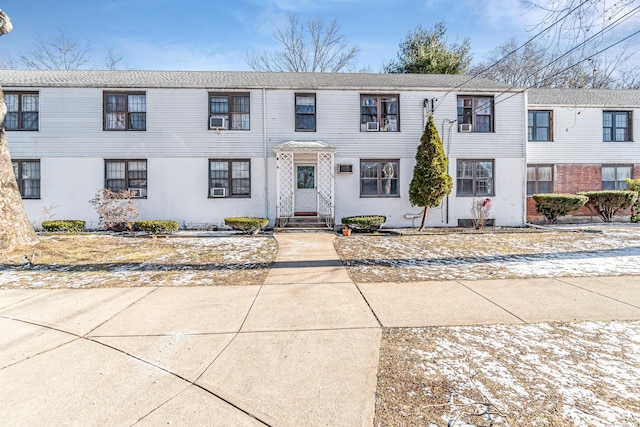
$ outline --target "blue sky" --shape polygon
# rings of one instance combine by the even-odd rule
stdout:
[[[188,0],[177,1],[163,0],[3,0],[0,6],[12,19],[14,26],[13,32],[0,38],[0,57],[15,56],[17,51],[32,46],[35,35],[44,39],[61,29],[79,41],[90,43],[92,60],[95,68],[103,68],[108,48],[123,57],[127,68],[170,70],[250,70],[245,61],[248,53],[270,50],[277,46],[272,34],[286,21],[288,14],[295,13],[302,19],[320,17],[327,21],[336,18],[347,41],[360,47],[356,68],[368,67],[371,72],[380,72],[384,64],[395,58],[400,41],[419,24],[428,29],[444,19],[449,42],[470,38],[474,60],[483,60],[489,51],[512,37],[523,42],[532,35],[529,31],[539,18],[518,0],[347,0],[228,0],[222,1]]]

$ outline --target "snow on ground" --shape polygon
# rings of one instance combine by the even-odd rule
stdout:
[[[489,426],[489,411],[495,426],[640,426],[640,322],[631,322],[592,322],[560,324],[510,325],[413,329],[393,329],[385,331],[381,350],[376,411],[376,425],[446,425],[450,421],[456,421],[455,426]]]
[[[262,283],[277,252],[277,245],[272,238],[239,236],[221,237],[129,238],[102,235],[78,236],[45,236],[43,244],[34,249],[33,263],[25,262],[31,254],[20,255],[0,266],[0,288],[77,288],[155,286],[253,285]]]
[[[335,243],[338,252],[344,260],[353,279],[360,282],[375,282],[390,281],[401,282],[431,280],[469,280],[515,278],[607,275],[631,275],[640,274],[640,228],[628,225],[592,227],[580,232],[560,231],[541,232],[459,233],[443,233],[408,236],[361,236],[340,239]]]

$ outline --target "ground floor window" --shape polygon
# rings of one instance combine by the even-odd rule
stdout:
[[[494,190],[494,160],[457,160],[457,196],[491,196],[495,195]]]
[[[15,176],[20,193],[23,199],[40,199],[40,180],[41,176],[40,171],[40,160],[14,160],[12,163]]]
[[[527,168],[527,195],[547,193],[553,193],[553,165],[529,165]]]
[[[631,178],[632,172],[632,165],[602,165],[602,190],[627,190],[626,178]]]
[[[251,179],[250,160],[246,159],[209,159],[209,197],[250,197],[251,193]]]
[[[105,187],[114,192],[119,192],[123,190],[129,190],[132,197],[143,198],[147,196],[147,160],[105,160]]]
[[[360,193],[361,197],[399,197],[399,187],[398,183],[399,171],[399,160],[361,160],[360,165]]]

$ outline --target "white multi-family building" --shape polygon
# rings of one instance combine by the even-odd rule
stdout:
[[[573,193],[584,191],[613,190],[626,189],[625,178],[640,178],[640,145],[634,141],[634,129],[640,114],[640,90],[534,89],[528,92],[527,194],[544,193]],[[540,215],[536,214],[533,199],[527,198],[527,215],[530,220],[540,219]],[[572,215],[594,215],[584,208]]]
[[[455,226],[469,222],[473,200],[491,198],[491,218],[497,226],[517,226],[526,222],[527,163],[552,164],[539,144],[529,143],[534,151],[527,153],[527,93],[508,85],[462,75],[344,74],[296,73],[120,71],[46,71],[0,70],[0,78],[9,111],[4,123],[14,167],[29,218],[37,224],[45,210],[53,207],[56,219],[84,219],[90,229],[98,226],[98,216],[89,203],[99,189],[128,190],[135,197],[141,219],[170,219],[184,226],[221,225],[227,216],[268,216],[273,227],[301,215],[318,216],[330,224],[346,216],[366,214],[386,215],[388,227],[412,227],[421,208],[412,206],[408,197],[417,148],[428,116],[433,113],[449,162],[449,170],[455,188],[438,208],[429,209],[428,226]],[[558,118],[570,115],[570,106],[564,106]],[[544,103],[535,103],[536,110],[550,108]]]

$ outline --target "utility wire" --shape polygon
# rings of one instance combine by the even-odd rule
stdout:
[[[598,32],[547,64],[526,75],[525,76],[525,80],[530,76],[534,75],[556,63],[576,50],[586,45],[592,40],[622,24],[625,21],[636,15],[640,7],[638,6],[602,29]],[[593,55],[589,56],[570,66],[529,86],[525,87],[525,89],[537,86],[539,84],[559,75],[564,72],[584,62],[627,39],[628,37]],[[516,85],[512,85],[512,86],[495,95],[498,96],[505,94],[513,89],[522,86]],[[516,93],[522,92],[521,90]]]
[[[639,34],[640,34],[640,29],[624,38],[589,56],[565,68],[550,76],[549,76],[538,82],[535,82],[538,84],[555,77],[564,72],[570,69],[575,67],[584,62],[589,60],[593,57],[598,55],[613,47]],[[511,98],[517,95],[522,93],[528,89],[537,85],[535,84],[524,88],[514,93],[509,96],[494,102],[494,106]]]
[[[493,68],[525,46],[533,41],[567,18],[571,14],[590,1],[588,0],[584,0],[564,15],[536,34],[521,45],[498,60],[486,68],[477,73],[462,83],[450,89],[441,97],[433,110],[435,111],[437,108],[444,100],[448,94],[477,78],[482,74]]]

